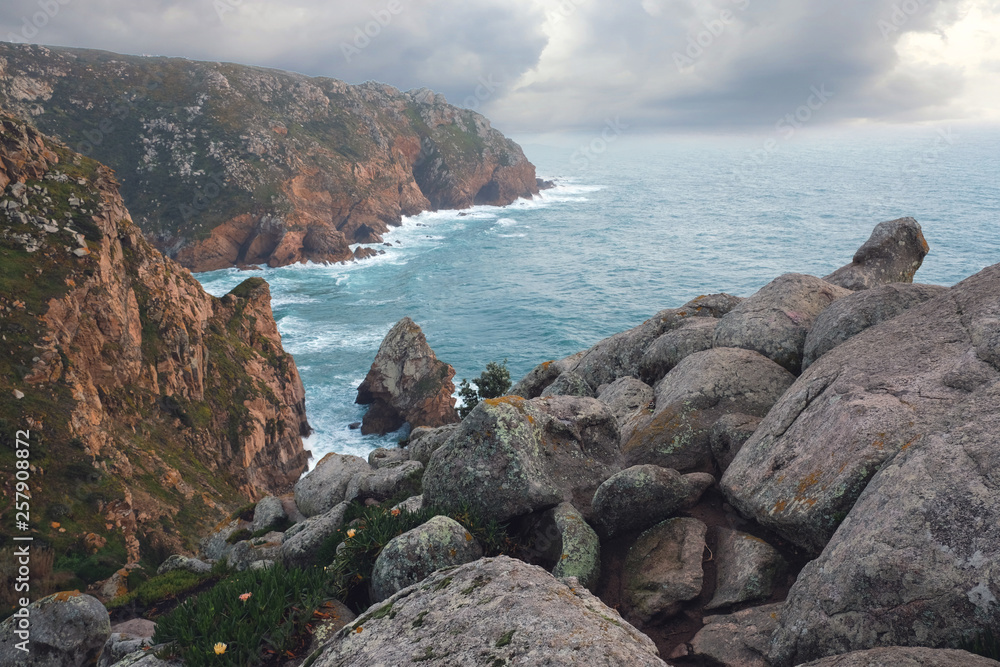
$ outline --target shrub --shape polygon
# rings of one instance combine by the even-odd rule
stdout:
[[[178,597],[195,589],[213,576],[209,574],[198,574],[184,570],[174,570],[151,578],[142,582],[133,590],[127,594],[114,599],[107,605],[109,609],[119,608],[135,602],[140,603],[143,607],[147,607],[157,602]]]
[[[154,639],[156,643],[172,642],[166,650],[168,655],[182,658],[188,667],[215,665],[250,666],[262,664],[267,658],[266,653],[284,654],[297,646],[298,639],[317,610],[329,596],[327,575],[321,568],[303,569],[276,566],[263,570],[251,570],[230,577],[195,598],[187,600],[158,620]],[[224,653],[218,655],[214,647],[219,643],[226,644]],[[245,601],[239,597],[246,593],[252,594]]]
[[[464,405],[458,408],[460,417],[464,419],[482,400],[501,397],[505,395],[511,387],[510,371],[507,367],[507,358],[501,363],[489,362],[484,372],[474,381],[476,388],[472,387],[468,380],[464,379],[460,382],[459,394],[463,401]]]

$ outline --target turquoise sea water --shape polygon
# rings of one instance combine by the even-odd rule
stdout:
[[[878,222],[909,215],[920,221],[931,250],[916,278],[922,282],[950,285],[1000,259],[1000,130],[937,127],[839,130],[798,135],[645,137],[624,135],[608,143],[598,137],[516,137],[542,177],[556,179],[558,186],[532,201],[519,201],[505,208],[479,207],[465,212],[447,211],[418,215],[388,235],[384,255],[352,265],[295,266],[246,272],[227,270],[197,275],[207,290],[219,297],[250,275],[262,275],[271,285],[274,311],[287,350],[295,356],[307,390],[307,413],[316,432],[308,442],[316,460],[330,451],[363,455],[400,437],[365,437],[347,428],[364,414],[353,400],[385,334],[404,315],[419,323],[439,358],[456,367],[457,379],[477,377],[488,361],[507,359],[515,380],[540,362],[572,354],[611,334],[635,326],[662,308],[677,306],[702,293],[725,291],[746,297],[781,273],[798,272],[822,276],[847,263]]]

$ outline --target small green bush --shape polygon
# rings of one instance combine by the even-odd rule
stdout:
[[[248,529],[244,528],[235,531],[226,539],[227,543],[232,545],[238,542],[250,539],[254,534]]]
[[[182,658],[188,667],[227,665],[242,667],[262,664],[266,660],[265,651],[283,654],[297,645],[297,639],[305,630],[315,611],[329,598],[328,577],[322,568],[301,569],[276,566],[263,570],[253,570],[234,575],[194,598],[188,600],[158,620],[154,643],[171,643],[164,655]],[[214,647],[219,643],[226,644],[224,653],[217,654]],[[245,601],[239,597],[246,592],[252,595]]]
[[[464,404],[457,409],[462,420],[483,400],[504,396],[512,386],[510,372],[507,366],[507,358],[501,363],[489,362],[484,372],[474,381],[476,389],[465,379],[460,382],[459,394]]]
[[[163,600],[178,597],[193,590],[212,577],[212,574],[198,574],[184,570],[174,570],[153,577],[141,583],[133,590],[126,594],[111,601],[107,606],[111,609],[122,607],[137,602],[146,607]]]

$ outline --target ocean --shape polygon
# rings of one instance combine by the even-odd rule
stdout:
[[[263,276],[271,285],[274,311],[286,350],[294,355],[307,391],[307,413],[316,433],[306,442],[317,460],[330,451],[365,456],[374,448],[394,444],[402,435],[364,436],[347,426],[362,419],[365,408],[353,402],[383,337],[397,320],[407,315],[420,325],[438,358],[456,367],[456,381],[476,378],[488,362],[507,360],[514,382],[540,362],[567,356],[698,295],[723,291],[746,297],[782,273],[797,272],[822,276],[847,263],[878,222],[911,215],[921,223],[931,250],[915,280],[949,286],[1000,259],[1000,130],[941,125],[921,127],[864,127],[748,135],[641,136],[596,130],[593,135],[515,137],[542,177],[558,184],[532,200],[520,200],[507,207],[431,212],[412,217],[387,235],[383,254],[363,262],[341,265],[303,265],[249,271],[225,270],[196,275],[207,291],[220,297],[249,276]]]

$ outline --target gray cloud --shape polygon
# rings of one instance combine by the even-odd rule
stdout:
[[[34,42],[264,65],[357,82],[373,78],[405,89],[426,86],[443,93],[454,103],[478,106],[503,129],[523,131],[599,127],[607,118],[626,117],[633,128],[712,127],[756,128],[773,126],[780,117],[814,101],[814,86],[834,94],[810,118],[819,124],[857,118],[906,122],[959,115],[953,101],[962,93],[966,75],[959,65],[920,65],[901,63],[895,47],[910,32],[939,32],[958,20],[970,2],[955,0],[533,0],[369,0],[364,2],[301,0],[280,3],[257,0],[7,0],[0,9],[0,40],[12,34]],[[1000,13],[1000,2],[986,0],[978,3],[985,9]]]

